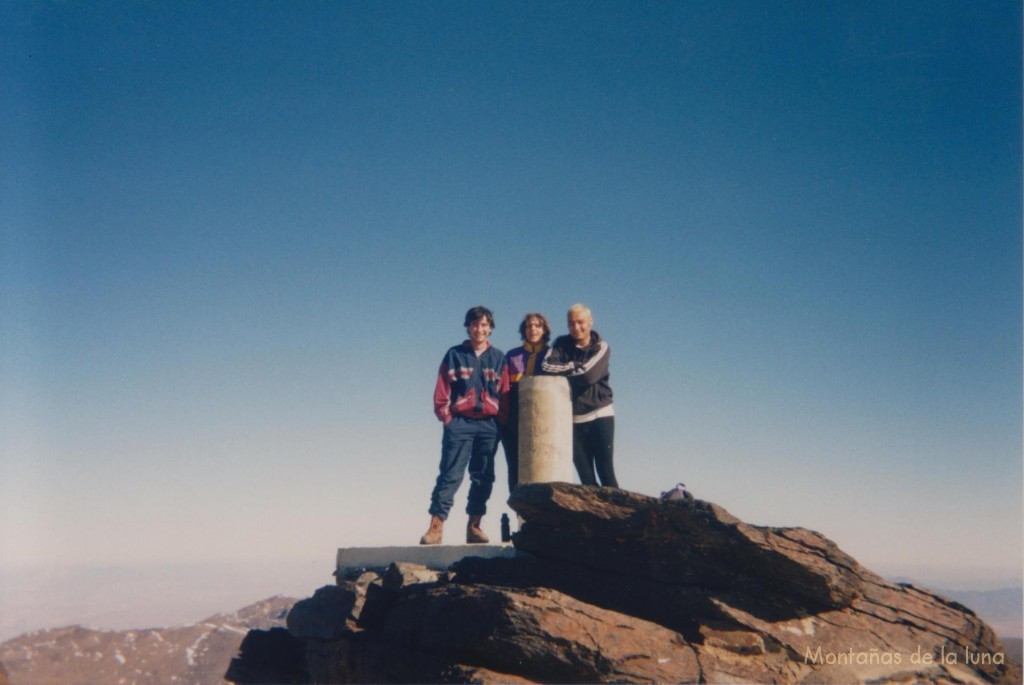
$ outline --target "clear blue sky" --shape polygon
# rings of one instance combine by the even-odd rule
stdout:
[[[818,529],[875,571],[930,568],[1020,579],[1022,551],[1021,362],[1021,8],[1018,2],[387,3],[70,3],[0,3],[0,563],[7,565],[331,558],[337,546],[415,543],[425,526],[441,433],[429,400],[443,350],[462,339],[465,309],[483,303],[496,311],[495,345],[509,350],[522,313],[543,310],[562,332],[567,306],[585,301],[613,351],[619,481],[628,489],[654,495],[679,481],[749,522]],[[494,534],[506,495],[502,455],[488,525]]]

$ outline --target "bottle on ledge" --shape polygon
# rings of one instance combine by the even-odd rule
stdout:
[[[508,513],[503,513],[501,517],[501,538],[502,542],[511,542],[510,521]]]

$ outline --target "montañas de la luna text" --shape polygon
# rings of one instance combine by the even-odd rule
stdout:
[[[962,651],[948,650],[943,645],[938,652],[926,652],[919,646],[917,651],[910,654],[873,648],[866,651],[855,651],[852,647],[847,651],[836,652],[832,651],[823,651],[820,645],[813,651],[809,645],[805,651],[804,662],[812,664],[841,665],[897,665],[908,663],[916,665],[939,664],[953,664],[962,663],[970,665],[992,664],[1002,666],[1005,662],[1005,654],[1001,652],[992,653],[973,651],[965,645]]]

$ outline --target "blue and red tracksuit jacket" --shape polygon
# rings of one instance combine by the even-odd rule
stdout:
[[[473,419],[496,418],[503,423],[507,420],[508,408],[509,378],[504,353],[491,345],[477,357],[468,340],[449,349],[441,362],[434,393],[434,411],[439,420],[448,425],[454,416],[458,415]]]

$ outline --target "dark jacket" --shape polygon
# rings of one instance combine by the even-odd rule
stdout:
[[[576,341],[570,336],[561,336],[556,339],[542,366],[545,373],[566,376],[569,380],[574,416],[580,416],[612,404],[612,391],[609,381],[610,348],[595,330],[591,330],[591,344],[586,348],[577,348]]]

